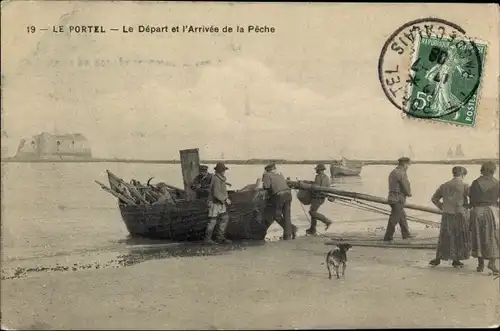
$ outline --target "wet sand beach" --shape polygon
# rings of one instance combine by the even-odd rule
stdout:
[[[225,247],[206,247],[195,244],[170,244],[129,238],[114,199],[93,184],[93,179],[101,179],[106,168],[127,179],[145,179],[156,175],[155,180],[182,186],[179,166],[107,164],[2,164],[3,175],[1,323],[16,329],[232,329],[435,327],[491,326],[498,314],[499,281],[485,273],[477,274],[475,260],[466,261],[465,269],[457,270],[446,263],[434,270],[426,266],[435,254],[433,250],[395,248],[408,244],[414,247],[435,247],[439,229],[410,221],[411,232],[417,237],[411,242],[402,241],[397,229],[395,247],[389,248],[364,247],[382,239],[388,216],[358,210],[336,203],[325,203],[321,211],[335,222],[326,233],[318,228],[324,236],[299,238],[292,242],[241,243]],[[442,179],[449,176],[450,166],[414,165],[411,170],[414,195],[412,202],[429,206],[431,196]],[[382,196],[386,195],[387,175],[393,167],[367,166],[360,177],[334,179],[333,187]],[[355,247],[350,253],[346,279],[329,280],[323,261],[331,238],[348,239]],[[241,188],[262,175],[262,166],[231,166],[231,181],[236,188]],[[294,196],[292,218],[302,236],[309,225],[308,207],[300,205]],[[280,168],[290,177],[304,179],[312,177],[312,167],[287,165]],[[408,211],[410,215],[439,223],[439,215]],[[275,239],[281,235],[281,228],[273,223],[266,239]],[[478,166],[470,166],[471,173],[478,173]]]
[[[488,327],[498,323],[499,304],[498,299],[499,283],[486,273],[478,274],[475,270],[475,260],[465,261],[466,267],[457,271],[447,262],[436,268],[429,268],[427,264],[434,254],[434,250],[358,247],[349,252],[349,261],[345,279],[328,279],[326,268],[322,263],[329,247],[323,237],[302,237],[294,241],[242,244],[227,246],[209,247],[192,244],[167,248],[163,244],[153,249],[146,247],[124,255],[115,261],[115,267],[61,272],[34,272],[21,279],[2,280],[2,323],[17,329],[272,329],[299,328]],[[86,259],[104,263],[112,255],[108,253],[89,255]],[[75,256],[63,258],[70,265]]]

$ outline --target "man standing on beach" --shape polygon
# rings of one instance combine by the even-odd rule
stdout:
[[[388,200],[391,208],[391,212],[383,241],[392,242],[396,225],[399,224],[403,239],[408,239],[412,238],[407,221],[404,207],[407,197],[411,197],[411,190],[410,183],[407,176],[407,170],[410,165],[410,159],[406,157],[401,157],[398,161],[398,165],[390,174],[388,179],[389,189]]]
[[[232,242],[225,238],[225,231],[229,221],[229,217],[227,208],[231,203],[228,196],[227,187],[228,183],[226,182],[225,171],[229,169],[222,163],[217,163],[214,169],[215,173],[212,178],[210,187],[208,200],[209,212],[208,216],[210,220],[206,230],[205,241],[208,244],[216,244],[212,239],[213,232],[217,226],[216,238],[219,243],[228,244]]]
[[[326,225],[325,231],[329,228],[332,223],[332,221],[322,214],[318,212],[320,206],[325,202],[326,198],[325,194],[321,192],[311,192],[312,197],[310,209],[309,213],[311,216],[311,223],[310,228],[306,230],[306,233],[310,235],[317,235],[316,225],[317,226],[318,219]],[[315,177],[314,185],[328,187],[330,187],[330,178],[323,172],[327,169],[324,164],[320,163],[315,168],[317,174]]]
[[[208,166],[204,165],[200,165],[199,168],[199,173],[195,178],[191,186],[191,189],[196,192],[197,196],[198,199],[207,198],[208,198],[212,179],[212,175],[208,171]]]
[[[276,172],[276,164],[270,164],[265,167],[265,172],[262,179],[264,189],[267,190],[269,198],[271,201],[275,210],[275,220],[283,229],[283,240],[295,239],[297,230],[297,227],[291,223],[291,207],[292,197],[291,190],[287,185],[286,180],[282,174]]]

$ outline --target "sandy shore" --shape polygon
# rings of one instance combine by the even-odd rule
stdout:
[[[163,248],[130,252],[120,258],[122,262],[110,268],[55,272],[34,272],[21,279],[2,280],[1,293],[2,324],[19,329],[240,329],[323,328],[452,327],[488,327],[498,323],[500,313],[499,296],[499,283],[486,273],[478,274],[475,270],[475,260],[466,261],[465,269],[455,270],[447,262],[434,269],[428,267],[427,263],[433,256],[433,250],[356,247],[350,253],[346,278],[329,280],[323,262],[325,253],[332,246],[326,246],[321,238],[304,237],[294,241],[261,244],[235,249],[231,247],[205,248],[195,245],[174,257]],[[104,263],[105,255],[91,257]]]

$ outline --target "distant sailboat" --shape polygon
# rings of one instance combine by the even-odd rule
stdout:
[[[447,157],[450,158],[463,158],[465,155],[462,149],[462,148],[461,144],[458,144],[455,149],[455,152],[450,146],[447,153]]]
[[[458,144],[456,147],[455,153],[455,157],[463,157],[466,155],[463,152],[461,144]]]
[[[447,157],[449,158],[453,158],[454,156],[453,150],[452,150],[450,146],[447,153]]]
[[[409,145],[409,153],[408,157],[413,160],[414,158],[414,154],[413,149],[411,145]]]

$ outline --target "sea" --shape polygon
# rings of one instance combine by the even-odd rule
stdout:
[[[115,198],[101,189],[94,180],[107,184],[106,169],[126,180],[135,179],[144,183],[153,176],[152,184],[162,181],[179,187],[183,186],[180,165],[139,164],[135,163],[2,163],[1,230],[2,261],[30,260],[64,254],[75,254],[87,251],[110,250],[123,247],[128,234],[120,215]],[[350,231],[368,231],[375,228],[384,228],[387,223],[387,216],[328,201],[319,210],[335,222],[327,232],[332,233]],[[432,207],[430,200],[438,185],[451,178],[451,165],[416,165],[411,166],[408,172],[413,195],[409,202]],[[387,195],[387,177],[394,166],[375,165],[364,167],[359,177],[347,177],[332,179],[332,185],[336,188],[383,197]],[[230,165],[226,175],[234,190],[256,182],[263,174],[263,165]],[[313,165],[278,165],[278,171],[291,179],[312,180],[315,174]],[[299,228],[299,235],[303,235],[309,224],[308,208],[294,198],[292,205],[292,220]],[[438,221],[440,216],[418,211],[408,211],[409,215],[432,221]],[[465,181],[470,182],[479,175],[480,165],[466,165],[469,174]],[[269,238],[277,238],[283,233],[279,225],[273,224],[268,233]],[[410,227],[417,228],[425,225],[411,222]],[[324,229],[320,222],[318,229],[321,234]]]

